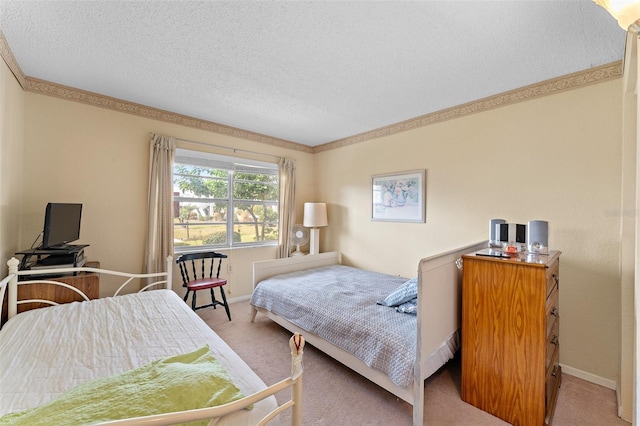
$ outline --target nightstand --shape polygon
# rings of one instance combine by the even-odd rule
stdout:
[[[84,299],[74,291],[64,287],[50,284],[38,283],[39,284],[18,285],[18,300],[31,299],[40,299],[53,300],[59,304],[70,303],[74,301],[83,301]],[[65,275],[45,279],[65,283],[74,287],[86,294],[89,299],[97,299],[99,296],[99,274],[91,272],[81,272],[76,275]],[[32,309],[49,306],[51,305],[40,303],[27,303],[18,305],[18,313]],[[87,262],[84,266],[88,267],[99,268],[100,262]]]

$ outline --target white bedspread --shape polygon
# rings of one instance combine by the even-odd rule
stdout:
[[[38,406],[86,381],[119,373],[141,366],[159,358],[191,351],[206,344],[228,372],[235,384],[247,395],[266,387],[264,383],[229,346],[202,321],[173,291],[155,290],[142,293],[68,304],[24,312],[11,319],[0,331],[0,415]],[[253,425],[276,406],[275,396],[254,405],[253,410],[233,414],[217,423],[227,425]]]

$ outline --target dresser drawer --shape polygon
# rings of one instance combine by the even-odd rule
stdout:
[[[552,292],[547,299],[546,310],[546,332],[545,336],[549,336],[551,329],[557,321],[559,317],[559,298],[558,296],[559,292],[556,287]]]
[[[556,260],[548,269],[547,273],[546,282],[546,292],[548,296],[554,287],[559,285],[559,260]]]
[[[559,321],[557,320],[552,323],[551,327],[551,331],[547,334],[546,349],[546,370],[548,371],[555,354],[557,359],[557,355],[556,352],[559,352],[557,348],[559,347]]]
[[[551,362],[548,366],[546,377],[545,398],[546,405],[545,406],[545,412],[555,401],[556,393],[560,383],[561,373],[561,369],[559,363],[559,349],[557,345],[553,353]]]
[[[557,347],[556,349],[552,363],[549,367],[546,378],[545,399],[545,412],[544,425],[549,426],[551,423],[555,410],[559,389],[561,385],[562,375],[561,367],[559,364],[559,359],[558,357],[559,351]]]

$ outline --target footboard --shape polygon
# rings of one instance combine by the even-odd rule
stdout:
[[[164,414],[99,423],[101,425],[137,425],[151,425],[156,426],[180,424],[199,420],[211,420],[211,424],[215,424],[217,419],[234,412],[245,409],[262,400],[286,389],[291,387],[291,399],[278,407],[261,420],[258,425],[265,425],[279,414],[287,409],[292,408],[291,426],[302,426],[302,396],[303,350],[305,342],[302,335],[296,333],[288,340],[291,351],[291,377],[283,380],[261,391],[230,403],[219,406],[194,410],[186,412]]]
[[[436,347],[448,336],[460,328],[461,320],[461,298],[462,270],[457,261],[465,254],[487,247],[487,241],[462,247],[443,253],[421,259],[419,263],[419,278],[420,282],[418,299],[422,301],[418,326],[418,342],[423,355],[429,355],[429,349]],[[422,333],[420,327],[424,324],[428,324],[429,333]]]
[[[425,364],[425,360],[441,346],[443,341],[456,332],[461,327],[461,287],[462,283],[461,262],[461,256],[487,246],[488,242],[484,241],[421,259],[418,268],[418,276],[419,280],[418,293],[417,350],[414,385],[413,425],[422,425],[424,393],[424,381],[432,372]]]
[[[287,389],[291,389],[291,398],[264,415],[257,425],[265,425],[287,409],[291,409],[291,426],[302,426],[302,395],[303,353],[305,342],[302,335],[296,333],[289,339],[289,345],[291,352],[291,376],[271,386],[235,401],[221,405],[185,411],[167,413],[107,421],[101,421],[105,415],[104,408],[92,412],[92,407],[74,405],[78,399],[52,400],[47,404],[18,414],[18,416],[25,415],[30,416],[26,419],[18,417],[23,423],[28,423],[30,419],[50,418],[47,414],[52,414],[59,419],[61,412],[73,411],[76,407],[86,410],[83,422],[86,421],[90,424],[111,425],[152,425],[156,426],[163,425],[185,424],[195,421],[209,420],[211,425],[215,424],[230,414],[244,411],[259,402]],[[108,413],[107,418],[119,415]],[[153,395],[146,395],[147,398],[153,398]],[[144,412],[149,409],[145,407],[147,409],[137,411]],[[110,396],[105,394],[108,401]]]

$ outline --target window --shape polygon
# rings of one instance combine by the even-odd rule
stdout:
[[[269,163],[230,157],[182,149],[176,149],[173,173],[174,203],[174,244],[176,252],[187,251],[196,248],[226,248],[242,246],[277,245],[278,241],[278,165]]]

